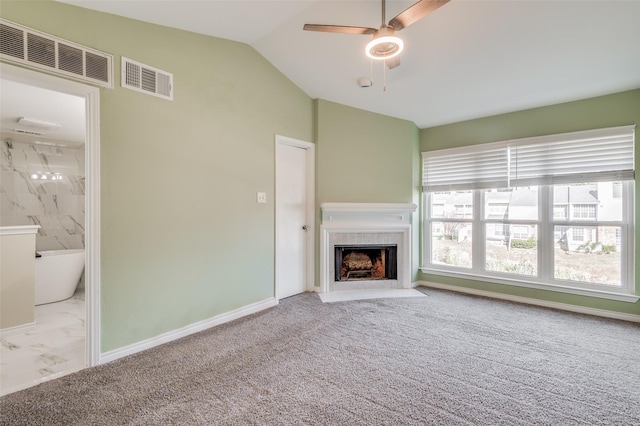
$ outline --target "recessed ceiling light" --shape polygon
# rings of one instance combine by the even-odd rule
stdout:
[[[59,123],[53,122],[32,118],[24,117],[20,117],[17,121],[17,123],[23,126],[27,127],[40,129],[47,130],[58,130],[63,126]]]

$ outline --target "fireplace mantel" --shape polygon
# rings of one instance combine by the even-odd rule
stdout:
[[[334,249],[336,244],[370,244],[387,243],[396,244],[398,248],[398,276],[396,280],[376,281],[359,281],[359,288],[411,288],[411,272],[410,268],[411,254],[411,225],[410,214],[416,211],[417,205],[408,203],[321,203],[322,223],[320,227],[320,262],[321,292],[327,292],[341,289],[333,279]]]
[[[417,205],[409,203],[322,203],[321,206],[323,224],[334,222],[384,222],[409,223],[409,214],[415,212]]]

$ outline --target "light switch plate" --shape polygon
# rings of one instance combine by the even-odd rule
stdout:
[[[267,196],[266,192],[257,192],[257,202],[260,203],[266,203],[267,201]]]

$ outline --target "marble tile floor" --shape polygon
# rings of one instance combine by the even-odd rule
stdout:
[[[71,299],[35,307],[35,325],[29,326],[21,330],[0,334],[0,395],[6,395],[79,370],[85,367],[85,306],[84,289],[79,289]]]

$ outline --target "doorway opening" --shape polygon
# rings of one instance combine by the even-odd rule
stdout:
[[[100,336],[99,322],[100,254],[99,240],[100,218],[99,170],[100,152],[99,113],[99,89],[94,87],[31,70],[0,63],[0,77],[3,88],[11,86],[24,88],[25,98],[20,100],[23,110],[27,111],[29,102],[28,92],[37,91],[79,100],[81,111],[70,109],[83,116],[82,134],[79,138],[68,136],[56,138],[54,131],[51,135],[25,134],[24,141],[18,137],[20,126],[10,126],[10,121],[21,117],[3,118],[2,127],[2,143],[12,145],[12,149],[18,149],[46,162],[52,158],[59,162],[57,171],[43,166],[41,170],[25,170],[21,176],[27,186],[36,191],[35,200],[39,194],[42,205],[50,199],[54,203],[43,207],[49,212],[53,209],[60,217],[45,219],[50,230],[42,233],[41,249],[74,248],[78,245],[85,246],[84,303],[84,330],[79,330],[67,324],[60,324],[61,328],[67,327],[64,333],[84,333],[84,359],[65,370],[62,359],[56,358],[61,364],[58,369],[41,369],[39,379],[11,389],[2,389],[3,393],[15,391],[99,363],[100,350],[99,346]],[[37,124],[48,123],[60,130],[59,122],[42,117],[45,106],[42,97],[36,96],[33,105],[41,105],[33,114],[21,114]],[[45,310],[52,310],[57,302],[38,306]],[[0,93],[3,103],[8,100],[4,90]],[[77,305],[76,296],[65,301]],[[83,176],[78,175],[80,164],[84,170]],[[84,218],[84,223],[74,218],[79,215]],[[62,109],[60,105],[52,105],[54,109]],[[27,143],[31,143],[34,149],[29,150]],[[12,334],[22,330],[11,330]],[[57,189],[65,193],[56,193]],[[81,138],[81,144],[76,143]]]

